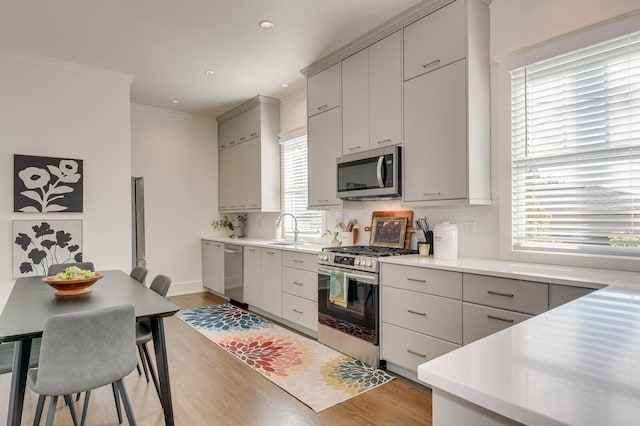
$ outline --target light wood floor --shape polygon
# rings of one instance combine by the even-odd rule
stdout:
[[[385,385],[318,413],[314,411],[239,361],[177,318],[173,317],[165,320],[175,424],[183,425],[431,425],[431,394],[427,389],[401,377]],[[125,381],[139,425],[164,425],[164,418],[154,386],[134,371]],[[87,419],[88,425],[113,425],[118,423],[110,386],[93,391]],[[170,298],[183,309],[225,302],[211,294],[201,293]],[[10,374],[0,376],[0,423],[6,419],[10,382]],[[32,424],[37,396],[28,389],[24,405],[23,424]],[[67,408],[59,402],[55,425],[71,425],[72,421]],[[81,403],[77,403],[77,409],[81,411]]]

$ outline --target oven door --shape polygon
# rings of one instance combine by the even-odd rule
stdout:
[[[318,318],[319,323],[368,342],[375,345],[379,344],[379,297],[378,274],[355,271],[339,267],[318,265],[318,307],[319,311]],[[343,307],[329,301],[331,271],[346,272],[348,280],[347,306]]]

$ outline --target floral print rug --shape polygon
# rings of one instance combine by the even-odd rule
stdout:
[[[343,354],[316,341],[297,334],[258,316],[228,304],[223,304],[180,311],[177,316],[218,345],[317,412],[318,412],[393,380],[392,376],[381,370],[373,368],[349,356]]]

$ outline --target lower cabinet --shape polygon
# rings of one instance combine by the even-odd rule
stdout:
[[[203,286],[219,294],[224,294],[224,244],[220,242],[207,240],[202,240],[202,276]]]
[[[252,306],[261,307],[262,303],[262,248],[250,246],[245,246],[243,254],[243,282],[244,302]]]
[[[289,321],[311,330],[317,332],[318,328],[318,305],[317,301],[318,291],[317,264],[317,257],[312,254],[308,254],[289,251],[284,251],[282,261],[282,317]]]
[[[313,301],[286,293],[282,293],[282,317],[289,321],[300,325],[304,327],[317,332],[318,326],[318,303]]]
[[[261,259],[262,285],[262,300],[259,308],[273,315],[280,317],[282,316],[282,253],[280,250],[270,249],[262,249]]]

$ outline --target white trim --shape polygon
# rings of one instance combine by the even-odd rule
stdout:
[[[496,113],[492,114],[496,117],[494,124],[498,142],[499,212],[499,237],[500,259],[525,262],[554,264],[631,271],[640,271],[640,258],[624,258],[611,256],[575,253],[524,252],[512,250],[511,145],[511,117],[510,90],[511,86],[509,70],[522,65],[608,40],[640,29],[640,9],[612,19],[607,20],[500,57],[493,58],[492,71],[494,87]]]
[[[36,55],[29,53],[0,47],[0,58],[45,67],[82,74],[126,83],[130,85],[134,82],[135,76],[129,74],[106,70],[71,62],[61,60],[53,58]]]
[[[131,111],[140,112],[159,115],[166,117],[183,119],[195,121],[203,121],[209,123],[213,125],[217,124],[214,117],[206,115],[189,113],[180,111],[145,105],[141,104],[131,103]]]
[[[307,126],[303,126],[284,132],[278,134],[278,137],[281,144],[286,142],[290,140],[296,139],[307,135]]]
[[[180,295],[199,293],[208,291],[203,286],[202,281],[187,281],[189,282],[172,283],[169,290],[167,294],[168,297]]]

